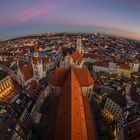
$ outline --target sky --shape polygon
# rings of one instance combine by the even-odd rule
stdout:
[[[9,37],[13,37],[32,34],[50,32],[98,32],[117,35],[121,36],[140,40],[140,0],[0,0],[0,39]]]

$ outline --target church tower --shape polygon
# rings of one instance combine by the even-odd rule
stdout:
[[[76,47],[76,51],[80,52],[78,53],[81,54],[81,36],[79,34],[77,37]]]
[[[67,54],[64,59],[64,64],[66,68],[70,67],[71,65],[71,58],[69,54]]]
[[[42,60],[39,56],[39,53],[37,48],[35,45],[34,49],[34,53],[33,62],[33,66],[34,76],[35,80],[39,81],[39,80],[43,78],[43,67]]]

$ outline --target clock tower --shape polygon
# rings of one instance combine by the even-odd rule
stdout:
[[[34,50],[33,64],[34,76],[35,80],[39,81],[39,80],[43,78],[43,67],[42,60],[39,56],[39,53],[37,48],[35,45]]]

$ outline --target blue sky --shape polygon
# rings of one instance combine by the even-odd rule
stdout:
[[[140,0],[8,0],[0,1],[0,38],[11,37],[21,35],[25,35],[44,32],[62,32],[66,31],[75,32],[79,31],[84,32],[88,32],[97,31],[105,33],[109,33],[126,37],[134,38],[140,40]]]

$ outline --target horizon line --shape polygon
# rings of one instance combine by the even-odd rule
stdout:
[[[140,39],[130,38],[132,37],[126,37],[122,35],[118,35],[114,33],[108,33],[97,31],[99,32],[94,31],[88,32],[90,31],[57,31],[59,32],[51,31],[46,31],[48,32],[44,31],[46,32],[41,32],[31,33],[27,34],[29,33],[21,33],[21,35],[11,35],[11,38],[10,36],[8,37],[9,36],[5,37],[0,37],[0,42],[7,41],[5,40],[10,40],[18,38],[22,38],[30,36],[37,36],[50,33],[56,34],[57,33],[81,33],[84,34],[82,33],[92,34],[97,33],[105,35],[109,35],[122,38],[133,40],[138,41],[140,41]]]

